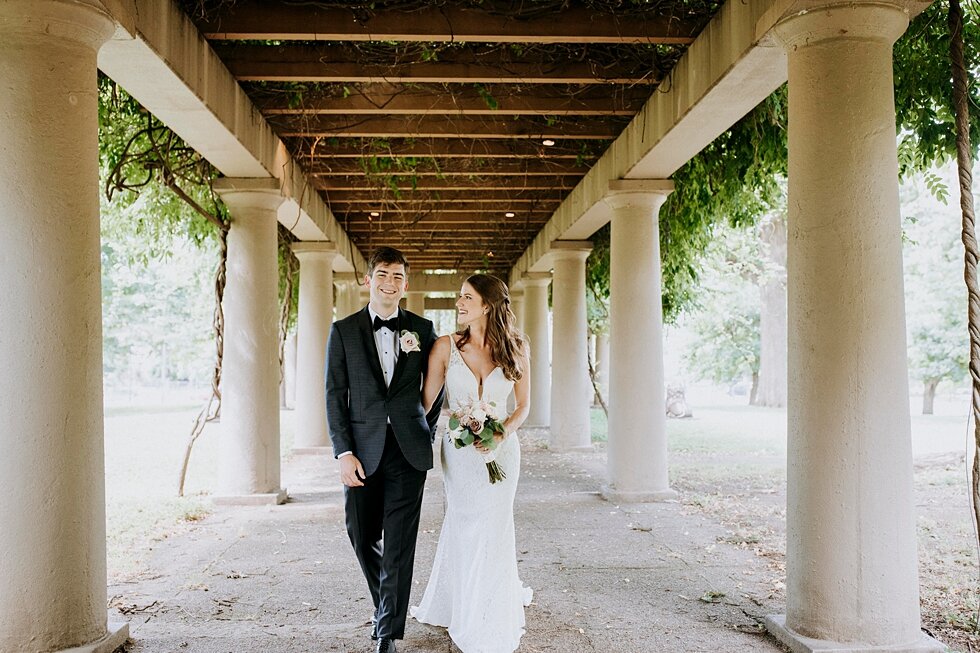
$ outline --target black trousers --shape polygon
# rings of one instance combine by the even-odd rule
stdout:
[[[389,426],[381,462],[376,472],[367,478],[363,487],[345,487],[346,526],[355,553],[367,582],[375,608],[379,637],[403,638],[412,581],[417,536],[426,472],[417,470],[405,459]]]

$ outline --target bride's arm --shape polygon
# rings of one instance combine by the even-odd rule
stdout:
[[[444,385],[450,350],[449,336],[440,336],[433,345],[428,359],[422,392],[423,407],[427,413],[432,409],[432,405],[439,396]]]
[[[530,364],[528,351],[525,349],[524,355],[522,361],[522,368],[524,372],[520,380],[517,381],[514,386],[515,400],[515,411],[502,422],[507,435],[515,432],[524,422],[528,416],[530,408]]]

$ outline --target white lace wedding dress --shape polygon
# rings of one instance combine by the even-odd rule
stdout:
[[[420,622],[446,627],[452,640],[463,653],[511,653],[518,648],[525,624],[524,607],[531,602],[532,590],[523,586],[518,576],[516,553],[513,506],[520,469],[520,448],[516,435],[510,435],[495,449],[495,459],[507,478],[495,484],[489,482],[485,458],[471,445],[456,450],[447,433],[442,439],[441,448],[447,509],[430,578],[420,605],[411,609],[411,615]],[[479,381],[463,360],[451,337],[451,350],[446,377],[446,384],[451,410],[471,399],[479,399]],[[496,367],[484,381],[482,400],[495,404],[502,417],[514,382],[505,378],[501,368]]]

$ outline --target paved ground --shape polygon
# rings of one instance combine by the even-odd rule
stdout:
[[[678,503],[619,506],[604,502],[596,492],[604,473],[604,452],[554,454],[541,445],[542,431],[522,433],[524,457],[516,510],[519,567],[523,581],[536,591],[520,651],[627,653],[650,651],[678,653],[784,650],[758,628],[759,618],[782,609],[773,602],[762,559],[730,540],[730,534],[717,522],[686,510]],[[131,626],[130,653],[199,652],[241,653],[372,652],[369,636],[370,599],[344,532],[342,499],[334,460],[319,456],[294,458],[286,463],[282,474],[292,500],[276,508],[225,508],[156,545],[151,558],[152,572],[137,581],[109,586],[110,604]],[[439,469],[429,475],[418,552],[413,603],[422,596],[445,506]],[[454,652],[444,631],[411,621],[399,652]]]

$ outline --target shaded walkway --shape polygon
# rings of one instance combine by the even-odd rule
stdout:
[[[762,582],[762,563],[751,552],[720,541],[727,534],[716,522],[685,513],[677,502],[617,507],[600,499],[595,491],[604,473],[604,453],[553,454],[538,445],[546,432],[531,430],[523,436],[524,463],[516,510],[519,565],[523,580],[535,590],[535,602],[527,609],[528,627],[520,651],[600,651],[604,653],[733,651],[781,651],[780,647],[758,631],[755,617],[778,611],[780,606],[767,604],[768,590]],[[160,542],[149,560],[157,576],[109,587],[113,608],[127,613],[134,640],[126,650],[136,653],[161,653],[165,651],[246,652],[369,651],[370,600],[343,529],[342,498],[332,457],[295,457],[284,465],[283,480],[293,500],[278,508],[222,508],[181,535]],[[439,470],[429,476],[417,557],[415,601],[419,599],[430,567],[445,504]],[[410,621],[402,651],[441,652],[453,650],[444,631]]]

